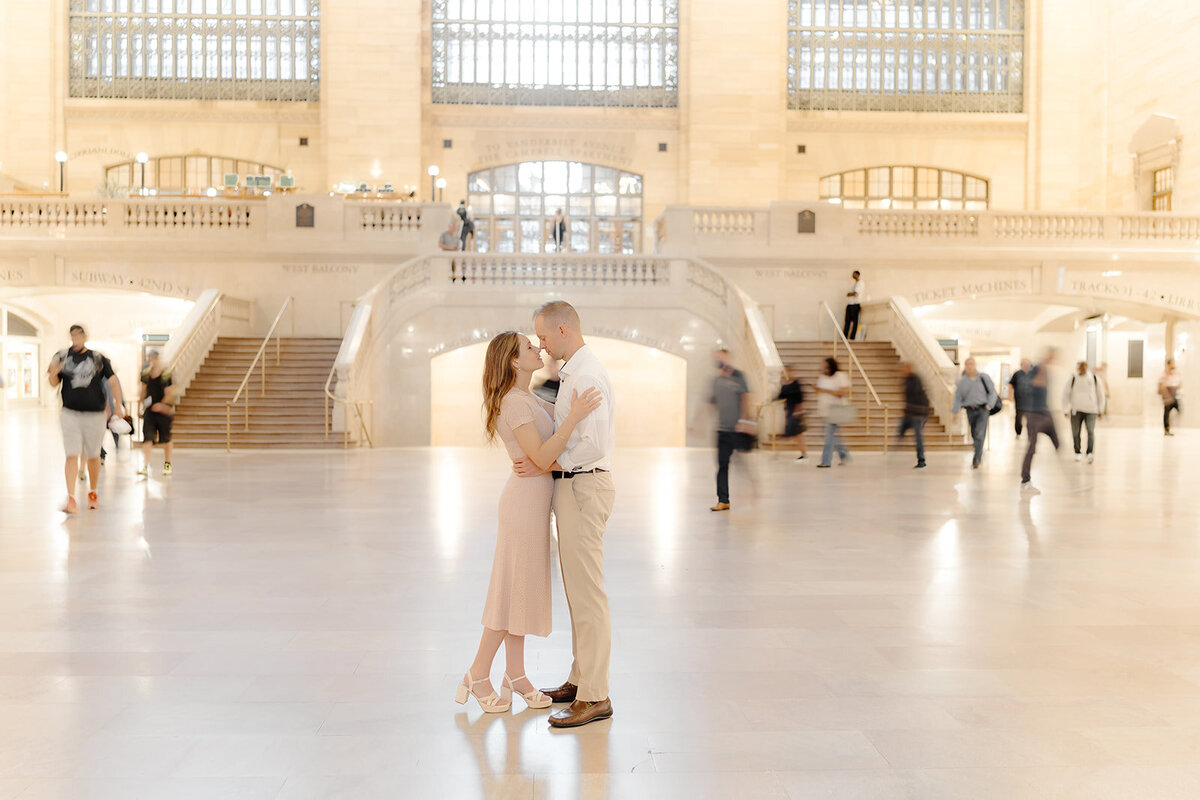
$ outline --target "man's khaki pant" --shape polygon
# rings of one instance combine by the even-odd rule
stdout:
[[[573,663],[568,680],[578,687],[577,700],[598,701],[608,697],[611,630],[608,602],[603,583],[603,541],[606,523],[611,513],[615,495],[611,473],[583,474],[555,481],[553,506],[557,522],[559,554],[564,586],[571,618]]]

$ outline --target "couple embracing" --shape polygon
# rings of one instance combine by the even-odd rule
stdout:
[[[473,695],[486,713],[509,711],[513,693],[519,694],[530,708],[547,708],[553,703],[571,703],[549,717],[551,727],[575,727],[613,716],[608,687],[611,636],[607,597],[603,586],[603,537],[615,495],[610,469],[614,437],[614,408],[612,387],[604,367],[583,340],[577,311],[565,301],[543,304],[534,320],[540,348],[516,331],[499,334],[488,344],[483,377],[485,425],[489,440],[499,436],[513,462],[513,471],[500,497],[497,545],[482,621],[484,630],[475,659],[457,690],[456,700],[463,704]],[[524,674],[524,636],[547,636],[551,630],[550,561],[550,509],[557,520],[560,565],[571,618],[573,663],[567,680],[558,687],[538,691]],[[550,404],[530,392],[531,374],[543,368],[542,349],[554,360],[563,360],[557,403]],[[498,695],[490,683],[491,666],[501,644],[505,645],[506,669]]]

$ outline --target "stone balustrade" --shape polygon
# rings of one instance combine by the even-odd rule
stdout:
[[[54,240],[89,242],[96,239],[137,241],[146,237],[179,236],[218,243],[228,241],[244,243],[307,239],[319,250],[322,245],[345,252],[347,244],[358,250],[414,253],[434,249],[444,219],[449,219],[449,207],[384,200],[347,199],[340,196],[277,194],[267,197],[138,197],[77,200],[59,197],[0,197],[0,239]]]
[[[880,247],[929,248],[987,245],[1010,249],[1068,251],[1076,247],[1081,254],[1094,254],[1097,247],[1121,251],[1161,252],[1200,248],[1200,217],[1151,212],[1130,214],[1075,212],[852,209],[829,203],[780,203],[760,208],[739,207],[723,208],[669,206],[654,223],[655,247],[658,254],[712,258],[827,256],[834,247],[844,256],[875,257]]]
[[[668,285],[671,279],[668,262],[664,259],[639,256],[609,256],[509,254],[463,254],[456,257],[443,257],[449,264],[448,280],[462,284],[511,285],[595,286],[606,287]]]

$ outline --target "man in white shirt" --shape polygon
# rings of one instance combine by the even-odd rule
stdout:
[[[576,427],[551,473],[555,479],[553,507],[557,523],[560,564],[571,617],[573,661],[568,680],[557,688],[542,690],[556,702],[570,702],[571,706],[552,715],[549,720],[552,727],[575,727],[613,716],[608,694],[611,630],[608,603],[603,580],[603,538],[615,496],[610,468],[615,435],[615,407],[612,386],[606,370],[582,337],[578,313],[568,302],[556,301],[543,305],[535,315],[535,329],[544,350],[554,359],[566,361],[559,371],[561,381],[555,411],[556,427],[566,419],[572,395],[595,387],[601,394],[601,405]],[[518,475],[536,474],[538,468],[522,458],[513,465]]]
[[[854,282],[851,291],[847,293],[847,305],[845,311],[843,333],[848,340],[854,340],[858,330],[858,323],[862,300],[865,298],[865,285],[861,278],[861,273],[856,270],[851,274]]]
[[[1088,441],[1087,450],[1087,460],[1089,464],[1094,462],[1094,444],[1096,419],[1104,415],[1106,404],[1106,397],[1103,385],[1097,376],[1089,371],[1086,360],[1077,363],[1077,371],[1064,386],[1063,407],[1070,417],[1074,444],[1075,460],[1080,461],[1082,457],[1081,448],[1081,428],[1086,425]]]

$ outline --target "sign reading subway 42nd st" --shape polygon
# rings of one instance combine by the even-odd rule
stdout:
[[[60,281],[61,285],[144,292],[152,294],[192,299],[199,293],[185,276],[174,275],[170,277],[164,277],[170,271],[149,264],[144,272],[135,268],[118,269],[107,265],[68,267],[64,270]]]

